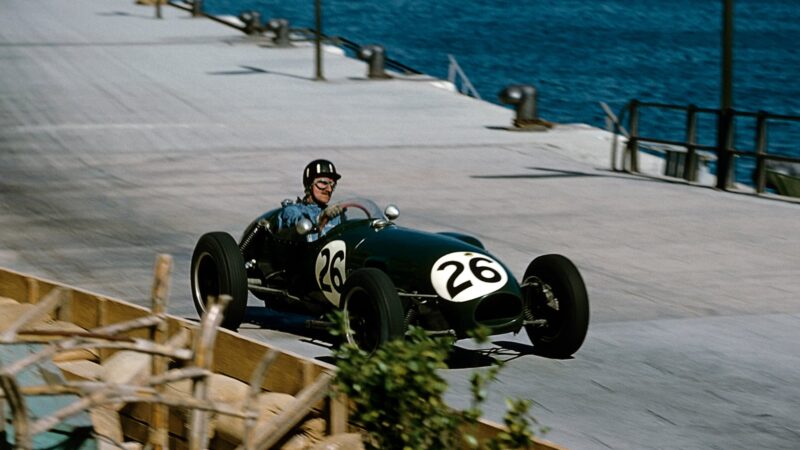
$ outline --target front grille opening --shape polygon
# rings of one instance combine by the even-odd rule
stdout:
[[[519,317],[522,313],[522,304],[521,299],[516,296],[509,294],[496,294],[488,296],[481,301],[475,311],[475,319],[477,323],[489,326],[510,321]]]

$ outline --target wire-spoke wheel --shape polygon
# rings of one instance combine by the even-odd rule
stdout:
[[[581,347],[588,329],[590,311],[587,292],[582,278],[578,270],[570,260],[560,255],[552,254],[538,257],[531,262],[526,271],[522,282],[524,312],[526,319],[525,329],[535,349],[542,354],[555,358],[566,358],[572,355]]]
[[[199,315],[203,315],[206,309],[206,303],[210,297],[217,297],[221,295],[230,295],[232,299],[225,309],[222,327],[237,330],[244,318],[248,298],[247,283],[247,278],[242,255],[236,242],[229,234],[222,232],[211,232],[202,236],[196,244],[191,263],[191,285],[194,304]]]
[[[403,308],[395,287],[388,275],[378,269],[370,268],[355,270],[347,279],[343,291],[342,307],[346,324],[345,337],[347,342],[356,345],[363,350],[372,353],[381,345],[392,339],[402,337],[405,329]]]

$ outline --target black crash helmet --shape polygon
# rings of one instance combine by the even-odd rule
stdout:
[[[318,159],[309,163],[305,168],[303,174],[303,186],[308,188],[315,178],[326,177],[336,180],[340,179],[341,175],[337,173],[336,169],[333,163],[324,159]]]

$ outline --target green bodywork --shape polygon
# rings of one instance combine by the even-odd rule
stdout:
[[[453,330],[458,337],[464,337],[467,331],[478,326],[477,315],[481,317],[480,324],[489,327],[493,334],[519,330],[523,325],[520,287],[510,270],[485,250],[476,238],[456,233],[431,233],[401,227],[372,211],[372,217],[346,220],[312,242],[292,230],[275,230],[279,208],[261,216],[248,227],[242,239],[250,234],[258,222],[266,220],[271,226],[244,253],[245,261],[257,261],[257,266],[247,276],[265,279],[272,286],[286,289],[291,295],[313,303],[328,303],[319,288],[323,283],[319,280],[318,255],[332,241],[344,241],[346,248],[344,277],[333,287],[340,288],[349,274],[360,268],[367,267],[377,268],[388,274],[404,301],[406,309],[413,303],[438,317],[438,322],[431,321],[427,328],[445,328]],[[507,275],[507,282],[490,293],[468,301],[449,301],[438,295],[431,281],[432,267],[442,256],[458,252],[486,256],[501,264]],[[485,311],[479,311],[481,303],[488,297],[492,297],[493,305]]]

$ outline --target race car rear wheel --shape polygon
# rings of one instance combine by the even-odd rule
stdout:
[[[191,263],[191,284],[194,303],[198,313],[202,316],[206,309],[206,303],[210,297],[217,297],[221,295],[229,295],[233,298],[226,308],[221,326],[235,331],[244,319],[247,302],[247,278],[243,258],[238,246],[232,236],[224,232],[211,232],[202,236],[196,244]]]
[[[588,329],[589,319],[589,310],[588,295],[582,278],[576,266],[566,257],[555,254],[539,256],[531,262],[524,275],[522,286],[525,321],[534,322],[525,325],[526,332],[538,353],[555,358],[567,358],[576,352],[583,343]]]
[[[364,268],[355,271],[348,277],[343,290],[342,307],[347,328],[345,335],[347,342],[356,345],[363,350],[372,353],[381,345],[388,341],[403,336],[405,329],[403,308],[395,287],[389,276],[379,269],[371,268]]]

